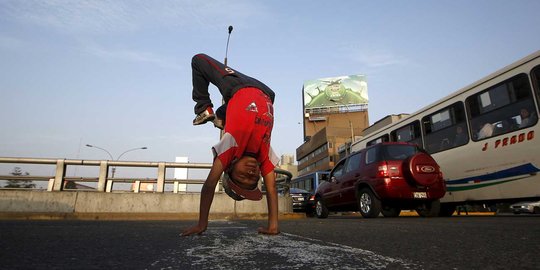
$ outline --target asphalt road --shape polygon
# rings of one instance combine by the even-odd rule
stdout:
[[[212,221],[207,232],[200,236],[180,237],[180,230],[194,223],[191,221],[0,221],[0,269],[326,269],[540,269],[540,216],[515,216],[464,216],[445,218],[431,218],[409,217],[366,219],[355,216],[332,216],[326,219],[281,220],[280,225],[282,234],[275,236],[258,235],[255,230],[266,221]]]

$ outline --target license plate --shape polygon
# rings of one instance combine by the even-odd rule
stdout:
[[[299,197],[298,196],[297,201],[304,201],[304,198],[303,197]]]
[[[427,198],[427,193],[425,192],[413,192],[413,194],[414,198],[418,199],[422,199]]]

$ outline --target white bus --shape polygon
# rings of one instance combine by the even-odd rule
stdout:
[[[540,99],[540,50],[462,89],[443,98],[397,122],[388,125],[368,134],[351,146],[351,152],[357,151],[373,144],[384,141],[404,141],[417,143],[432,155],[441,167],[447,186],[447,193],[441,200],[441,216],[450,216],[457,206],[467,204],[490,204],[540,198],[540,139],[536,133],[540,132],[538,121],[538,106]]]

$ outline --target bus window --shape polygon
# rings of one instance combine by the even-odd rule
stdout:
[[[368,142],[366,145],[367,146],[375,145],[375,144],[383,142],[387,142],[391,141],[389,139],[389,135],[387,134],[384,135],[378,138]]]
[[[464,107],[463,102],[458,102],[427,116],[422,119],[425,135],[425,148],[429,153],[433,153],[441,151],[466,144],[469,140],[469,136],[467,130]]]
[[[329,173],[325,171],[319,171],[315,172],[300,176],[293,179],[291,179],[291,187],[296,188],[298,188],[306,190],[310,192],[314,192],[320,183],[321,181],[326,180]]]
[[[392,141],[401,142],[409,142],[417,144],[418,146],[422,147],[422,141],[421,134],[420,125],[419,121],[415,121],[405,126],[391,132],[391,135]]]
[[[531,116],[531,112],[536,112],[528,78],[526,74],[519,74],[497,85],[479,93],[471,96],[466,99],[467,108],[471,119],[470,127],[472,139],[476,141],[521,129],[533,124],[532,119],[522,121],[526,118]],[[522,112],[525,111],[529,112],[528,116]]]

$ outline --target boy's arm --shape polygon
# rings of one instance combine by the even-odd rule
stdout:
[[[278,199],[275,178],[274,170],[273,170],[267,174],[263,177],[266,188],[266,196],[268,208],[268,227],[260,227],[258,230],[259,233],[266,234],[279,234],[278,217]]]
[[[214,197],[215,188],[218,182],[223,171],[223,167],[221,161],[217,157],[213,163],[208,176],[201,190],[200,207],[199,219],[198,224],[187,229],[183,231],[182,236],[185,236],[197,233],[200,234],[206,230],[208,224],[208,220],[210,208]]]

